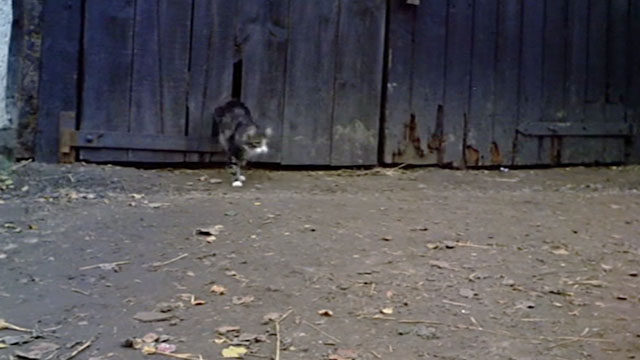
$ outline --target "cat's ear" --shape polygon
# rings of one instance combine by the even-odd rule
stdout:
[[[267,127],[265,130],[265,134],[268,138],[269,137],[273,134],[273,131],[271,127]]]

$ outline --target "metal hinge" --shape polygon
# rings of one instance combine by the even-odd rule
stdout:
[[[75,145],[77,142],[77,134],[75,129],[76,119],[76,111],[65,111],[59,113],[59,162],[64,163],[73,163],[76,158],[76,152]]]

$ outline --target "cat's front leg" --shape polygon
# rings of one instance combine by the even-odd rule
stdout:
[[[241,187],[243,186],[244,176],[241,175],[241,162],[236,159],[236,158],[232,156],[229,161],[229,165],[232,177],[232,186],[235,187]]]
[[[242,168],[245,167],[247,162],[246,159],[240,159],[237,163],[238,167],[237,165],[236,181],[241,183],[240,184],[236,186],[242,186],[243,182],[246,181],[246,177],[243,175],[242,174]]]

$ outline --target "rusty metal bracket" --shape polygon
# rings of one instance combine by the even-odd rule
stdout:
[[[626,137],[633,136],[633,129],[630,123],[618,122],[605,123],[573,122],[549,122],[540,121],[536,122],[526,122],[517,127],[517,131],[523,135],[534,136],[565,136],[588,137]]]
[[[59,162],[64,163],[71,163],[75,161],[76,157],[76,151],[74,146],[77,142],[77,138],[75,129],[76,113],[73,111],[64,111],[59,113]]]

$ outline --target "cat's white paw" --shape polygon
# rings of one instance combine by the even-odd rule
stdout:
[[[240,175],[239,178],[239,180],[243,182],[246,181],[246,177],[244,175]]]
[[[232,182],[232,187],[242,187],[243,185],[242,181],[236,181]]]

